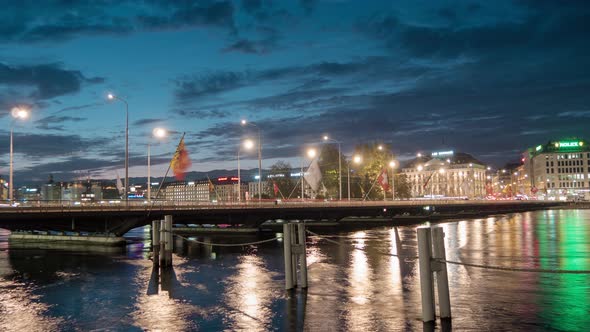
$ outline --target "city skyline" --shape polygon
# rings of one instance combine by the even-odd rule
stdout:
[[[590,117],[588,92],[590,56],[586,40],[590,11],[584,2],[574,1],[557,4],[532,1],[415,3],[410,1],[360,3],[352,1],[301,1],[282,5],[260,0],[241,1],[205,1],[179,4],[153,0],[139,5],[134,2],[54,2],[41,8],[30,2],[6,4],[0,23],[0,119],[3,123],[0,174],[8,176],[9,131],[14,124],[15,180],[46,179],[49,174],[65,179],[89,173],[94,177],[109,178],[124,174],[125,106],[106,100],[109,92],[129,101],[130,131],[130,177],[145,176],[147,143],[152,142],[152,171],[154,177],[162,177],[182,132],[186,132],[186,145],[195,171],[236,168],[235,157],[240,139],[257,136],[255,131],[240,127],[240,119],[249,119],[261,128],[264,169],[281,158],[296,166],[305,143],[319,142],[325,133],[341,142],[343,153],[349,155],[355,145],[370,142],[388,143],[399,157],[409,159],[419,151],[455,150],[467,152],[496,167],[516,159],[523,150],[553,140],[575,137],[586,139],[585,121]],[[31,119],[13,122],[10,110],[19,105],[31,107]],[[176,133],[162,143],[150,138],[153,127],[162,126]],[[243,153],[243,168],[257,168],[257,154]]]

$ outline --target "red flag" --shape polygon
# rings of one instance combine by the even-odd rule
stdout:
[[[177,180],[184,180],[185,173],[192,164],[185,147],[184,140],[184,135],[181,140],[171,161],[170,167],[171,167],[175,176]]]
[[[378,181],[381,186],[386,193],[389,189],[389,182],[388,178],[387,169],[385,168],[383,168],[381,173],[378,178]]]
[[[276,182],[273,181],[273,187],[274,195],[277,196],[279,192],[279,188]]]

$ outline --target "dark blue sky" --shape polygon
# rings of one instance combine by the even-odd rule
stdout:
[[[355,144],[371,141],[388,143],[401,158],[412,156],[417,152],[453,148],[499,166],[516,158],[526,148],[557,138],[587,135],[590,112],[590,4],[586,1],[360,1],[328,0],[275,1],[257,0],[229,1],[167,1],[163,0],[29,1],[3,1],[0,13],[0,108],[3,122],[0,173],[7,176],[10,109],[19,103],[32,106],[32,120],[15,124],[15,173],[18,179],[46,179],[51,172],[59,179],[91,175],[114,178],[116,169],[123,175],[124,105],[105,101],[109,91],[128,99],[130,107],[131,176],[145,176],[146,148],[152,128],[159,125],[185,134],[194,170],[234,168],[238,140],[254,133],[240,129],[239,120],[246,117],[263,128],[263,153],[266,167],[281,158],[297,166],[302,144],[319,140],[324,133],[342,141],[344,153],[350,153]],[[175,137],[154,147],[154,175],[162,174],[179,138]],[[245,167],[256,167],[255,154],[245,155]]]

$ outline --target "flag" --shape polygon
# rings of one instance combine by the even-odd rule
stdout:
[[[388,173],[386,168],[383,168],[378,178],[378,181],[381,186],[386,193],[389,189],[389,184]]]
[[[124,188],[119,175],[117,171],[116,173],[116,178],[117,178],[116,182],[116,186],[120,196],[124,194]]]
[[[273,187],[274,195],[277,196],[279,192],[279,188],[276,182],[273,181]]]
[[[185,147],[184,140],[184,135],[180,141],[175,153],[171,161],[170,166],[177,180],[184,180],[185,173],[192,164]]]
[[[319,188],[319,185],[321,181],[322,175],[319,166],[318,160],[316,157],[312,162],[308,168],[307,172],[304,174],[304,178],[310,186],[315,193]]]

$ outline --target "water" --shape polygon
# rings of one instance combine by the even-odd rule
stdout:
[[[83,248],[42,250],[9,248],[6,231],[0,231],[0,331],[118,330],[129,331],[155,330],[172,331],[278,331],[295,330],[318,331],[421,331],[424,327],[420,319],[420,293],[416,261],[401,261],[382,252],[396,253],[395,230],[389,226],[358,231],[348,231],[329,235],[337,244],[315,237],[308,238],[309,290],[290,297],[285,294],[281,243],[274,242],[243,248],[211,249],[205,246],[189,244],[178,238],[173,272],[162,275],[162,286],[157,284],[158,277],[148,259],[149,229],[137,229],[126,235],[131,243],[125,250],[88,251]],[[448,265],[454,330],[499,331],[513,330],[536,331],[550,330],[567,331],[585,331],[590,325],[590,275],[507,272]],[[590,270],[590,209],[534,212],[444,223],[448,259],[493,265],[548,269]],[[416,256],[415,226],[398,227],[404,255]],[[253,237],[243,237],[238,241],[249,242]],[[212,241],[229,241],[218,237]]]

